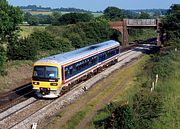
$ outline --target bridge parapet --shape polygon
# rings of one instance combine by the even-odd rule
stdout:
[[[157,25],[157,20],[155,19],[127,19],[127,26],[130,27],[137,27],[135,26],[142,27],[149,27],[147,26],[152,27],[156,27]]]

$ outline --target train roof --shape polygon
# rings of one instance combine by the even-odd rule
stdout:
[[[53,63],[62,64],[60,65],[66,64],[73,61],[73,60],[77,60],[84,57],[89,55],[93,53],[96,53],[105,49],[120,45],[117,41],[112,40],[108,40],[110,41],[106,41],[101,43],[96,44],[81,48],[68,52],[60,54],[54,55],[49,57],[43,58],[39,60],[36,62],[35,61],[35,65],[37,63],[39,64],[44,63]]]

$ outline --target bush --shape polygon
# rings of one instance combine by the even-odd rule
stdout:
[[[109,40],[111,35],[111,33],[109,25],[107,21],[106,20],[102,20],[100,21],[95,21],[87,23],[79,23],[77,26],[77,27],[82,29],[86,36],[86,44],[93,44],[99,42],[106,41],[104,40]]]
[[[166,78],[172,74],[174,69],[173,67],[172,60],[176,59],[176,55],[173,55],[175,54],[171,51],[167,52],[162,54],[164,54],[162,58],[162,55],[157,55],[156,60],[159,61],[155,63],[157,64],[154,64],[152,71],[154,75],[158,74],[160,77],[165,79]]]
[[[50,33],[46,31],[36,31],[30,35],[29,39],[34,42],[34,44],[38,45],[36,47],[41,50],[52,50],[56,47],[55,42],[55,37]]]
[[[133,97],[133,103],[134,119],[136,120],[137,128],[140,129],[150,129],[152,128],[152,124],[151,124],[153,120],[159,116],[162,111],[162,104],[161,99],[159,94],[155,92],[150,92],[150,90],[146,89],[144,89],[139,92]]]
[[[70,40],[73,47],[78,48],[84,47],[85,45],[82,39],[78,33],[71,33],[70,35],[69,33],[68,39]]]
[[[64,25],[71,24],[75,24],[79,22],[88,22],[93,19],[93,15],[89,13],[69,13],[62,15],[59,19],[60,24]]]
[[[16,41],[16,42],[9,44],[8,49],[8,57],[9,59],[18,60],[31,60],[36,58],[37,52],[37,47],[35,43],[32,39],[28,38],[24,39],[21,39]]]
[[[61,49],[61,52],[65,52],[73,50],[74,48],[71,43],[67,38],[57,38],[56,41],[55,45],[57,45],[57,49],[58,47],[60,51]]]
[[[116,111],[113,112],[114,118],[114,123],[113,128],[122,129],[135,129],[135,125],[133,117],[133,113],[132,108],[128,105],[123,105],[121,106],[114,110]]]

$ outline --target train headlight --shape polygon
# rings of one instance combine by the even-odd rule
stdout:
[[[33,82],[34,85],[39,85],[39,82]]]
[[[51,86],[57,86],[59,84],[57,83],[50,83]]]

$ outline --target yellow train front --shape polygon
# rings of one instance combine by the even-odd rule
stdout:
[[[36,94],[38,97],[49,98],[55,98],[59,96],[61,87],[61,70],[60,65],[56,64],[57,63],[44,62],[40,60],[41,61],[37,61],[34,65],[34,69],[33,71],[32,82],[33,88],[36,92]]]

